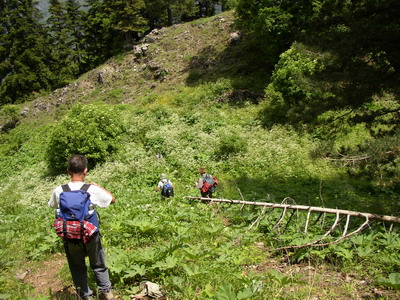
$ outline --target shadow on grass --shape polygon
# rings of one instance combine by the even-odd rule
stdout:
[[[61,289],[57,291],[54,291],[50,290],[48,297],[48,299],[55,300],[79,300],[81,299],[77,293],[72,285],[68,286],[66,286]]]
[[[222,185],[217,195],[223,198],[226,196],[233,197],[232,200],[241,200],[242,198],[247,201],[259,201],[276,203],[280,203],[287,198],[291,204],[315,206],[328,208],[350,210],[377,214],[394,215],[400,214],[400,208],[394,198],[373,192],[373,188],[367,183],[358,182],[354,184],[347,179],[338,178],[322,181],[312,178],[275,178],[271,176],[270,178],[259,178],[242,175],[228,184],[231,186],[232,191],[225,190]],[[236,184],[237,190],[232,189]]]
[[[215,46],[207,46],[197,53],[190,61],[188,67],[185,71],[189,73],[186,83],[189,86],[195,86],[216,81],[221,78],[229,79],[233,87],[234,91],[224,96],[225,98],[219,100],[235,105],[239,105],[245,101],[249,101],[253,103],[258,103],[262,98],[264,94],[264,90],[268,83],[272,71],[272,67],[264,65],[260,59],[260,56],[255,47],[252,46],[252,42],[244,38],[236,43],[230,43],[226,49],[222,52],[218,52]]]

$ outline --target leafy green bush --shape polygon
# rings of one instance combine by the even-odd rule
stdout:
[[[88,159],[88,164],[91,169],[97,164],[105,161],[109,155],[118,149],[120,135],[123,133],[123,127],[116,110],[111,109],[106,106],[94,105],[76,105],[71,110],[53,130],[47,150],[47,159],[49,170],[56,173],[65,171],[67,159],[75,154],[80,154],[85,155]]]
[[[322,85],[318,86],[310,78],[325,68],[324,62],[325,58],[321,55],[315,54],[305,48],[302,44],[294,43],[291,48],[282,54],[278,63],[271,77],[272,81],[265,90],[266,98],[268,101],[268,105],[263,111],[263,116],[265,124],[271,124],[278,123],[283,124],[287,122],[291,123],[308,122],[314,120],[315,116],[335,104],[334,95],[328,92]]]
[[[16,105],[4,105],[0,111],[0,130],[2,131],[6,131],[15,127],[20,117],[20,108]]]
[[[246,152],[247,150],[247,142],[241,136],[234,134],[229,134],[222,137],[221,137],[217,150],[215,154],[217,158],[227,158],[228,156],[238,154],[242,152]]]

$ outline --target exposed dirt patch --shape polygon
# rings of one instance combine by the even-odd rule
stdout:
[[[31,266],[29,271],[23,280],[24,282],[33,287],[33,296],[40,296],[47,295],[51,296],[51,299],[74,299],[70,297],[74,294],[74,289],[70,286],[65,286],[65,284],[62,280],[60,276],[60,272],[67,263],[65,255],[59,254],[54,254],[50,259],[39,264],[40,265]]]

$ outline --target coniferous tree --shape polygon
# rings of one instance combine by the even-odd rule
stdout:
[[[221,4],[221,9],[222,11],[226,11],[232,9],[234,9],[235,8],[237,4],[237,0],[222,0],[220,4]]]
[[[57,75],[57,85],[61,86],[67,83],[71,80],[74,79],[79,72],[79,62],[77,58],[77,53],[73,46],[75,45],[75,41],[72,30],[68,27],[69,21],[64,3],[57,0],[50,0],[49,11],[49,16],[47,20],[50,36],[54,71]]]
[[[121,47],[120,37],[117,32],[112,27],[110,17],[107,12],[104,2],[100,0],[85,0],[85,5],[88,9],[83,18],[84,30],[84,37],[82,46],[86,54],[83,66],[84,70],[88,70],[102,63],[120,51]]]
[[[197,2],[198,10],[198,17],[208,17],[214,15],[216,11],[216,6],[220,4],[220,1],[218,0],[199,0],[195,2]]]
[[[172,25],[174,23],[178,23],[183,20],[191,20],[197,14],[198,8],[193,0],[147,0],[146,3],[146,18],[148,19],[151,29],[156,28]]]
[[[68,0],[65,2],[66,16],[66,22],[67,20],[66,26],[71,36],[71,41],[70,48],[74,50],[75,54],[75,58],[78,63],[79,67],[79,73],[82,73],[82,65],[84,61],[85,57],[84,47],[82,46],[82,42],[84,35],[84,30],[83,17],[84,13],[81,8],[81,5],[75,0]]]
[[[122,47],[131,45],[134,39],[137,39],[138,37],[149,29],[148,22],[144,16],[145,12],[145,0],[104,0],[104,3],[111,22],[111,26],[114,31],[118,32],[120,37],[123,37],[124,43],[121,45]]]
[[[35,6],[36,2],[29,0],[9,0],[5,1],[1,1],[0,21],[0,104],[20,102],[28,100],[33,93],[48,89],[52,86],[53,78],[48,63],[50,55],[47,43],[47,35],[45,29],[39,21],[40,17],[39,11]]]

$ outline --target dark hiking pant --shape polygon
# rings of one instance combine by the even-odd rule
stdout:
[[[212,198],[213,195],[212,194],[210,191],[205,192],[201,191],[200,191],[202,199],[203,198]],[[202,203],[209,203],[209,201],[205,200],[201,200]]]
[[[87,267],[85,261],[85,256],[89,257],[90,266],[94,273],[96,281],[99,291],[110,291],[111,285],[109,278],[108,268],[105,263],[105,255],[102,246],[100,233],[96,233],[89,243],[84,244],[82,240],[67,240],[64,242],[64,246],[69,267],[73,280],[75,286],[80,296],[84,297],[92,295],[93,291],[88,287],[88,280]]]
[[[213,196],[211,192],[207,191],[208,192],[202,192],[201,190],[201,197],[206,198],[212,198],[212,196]]]

